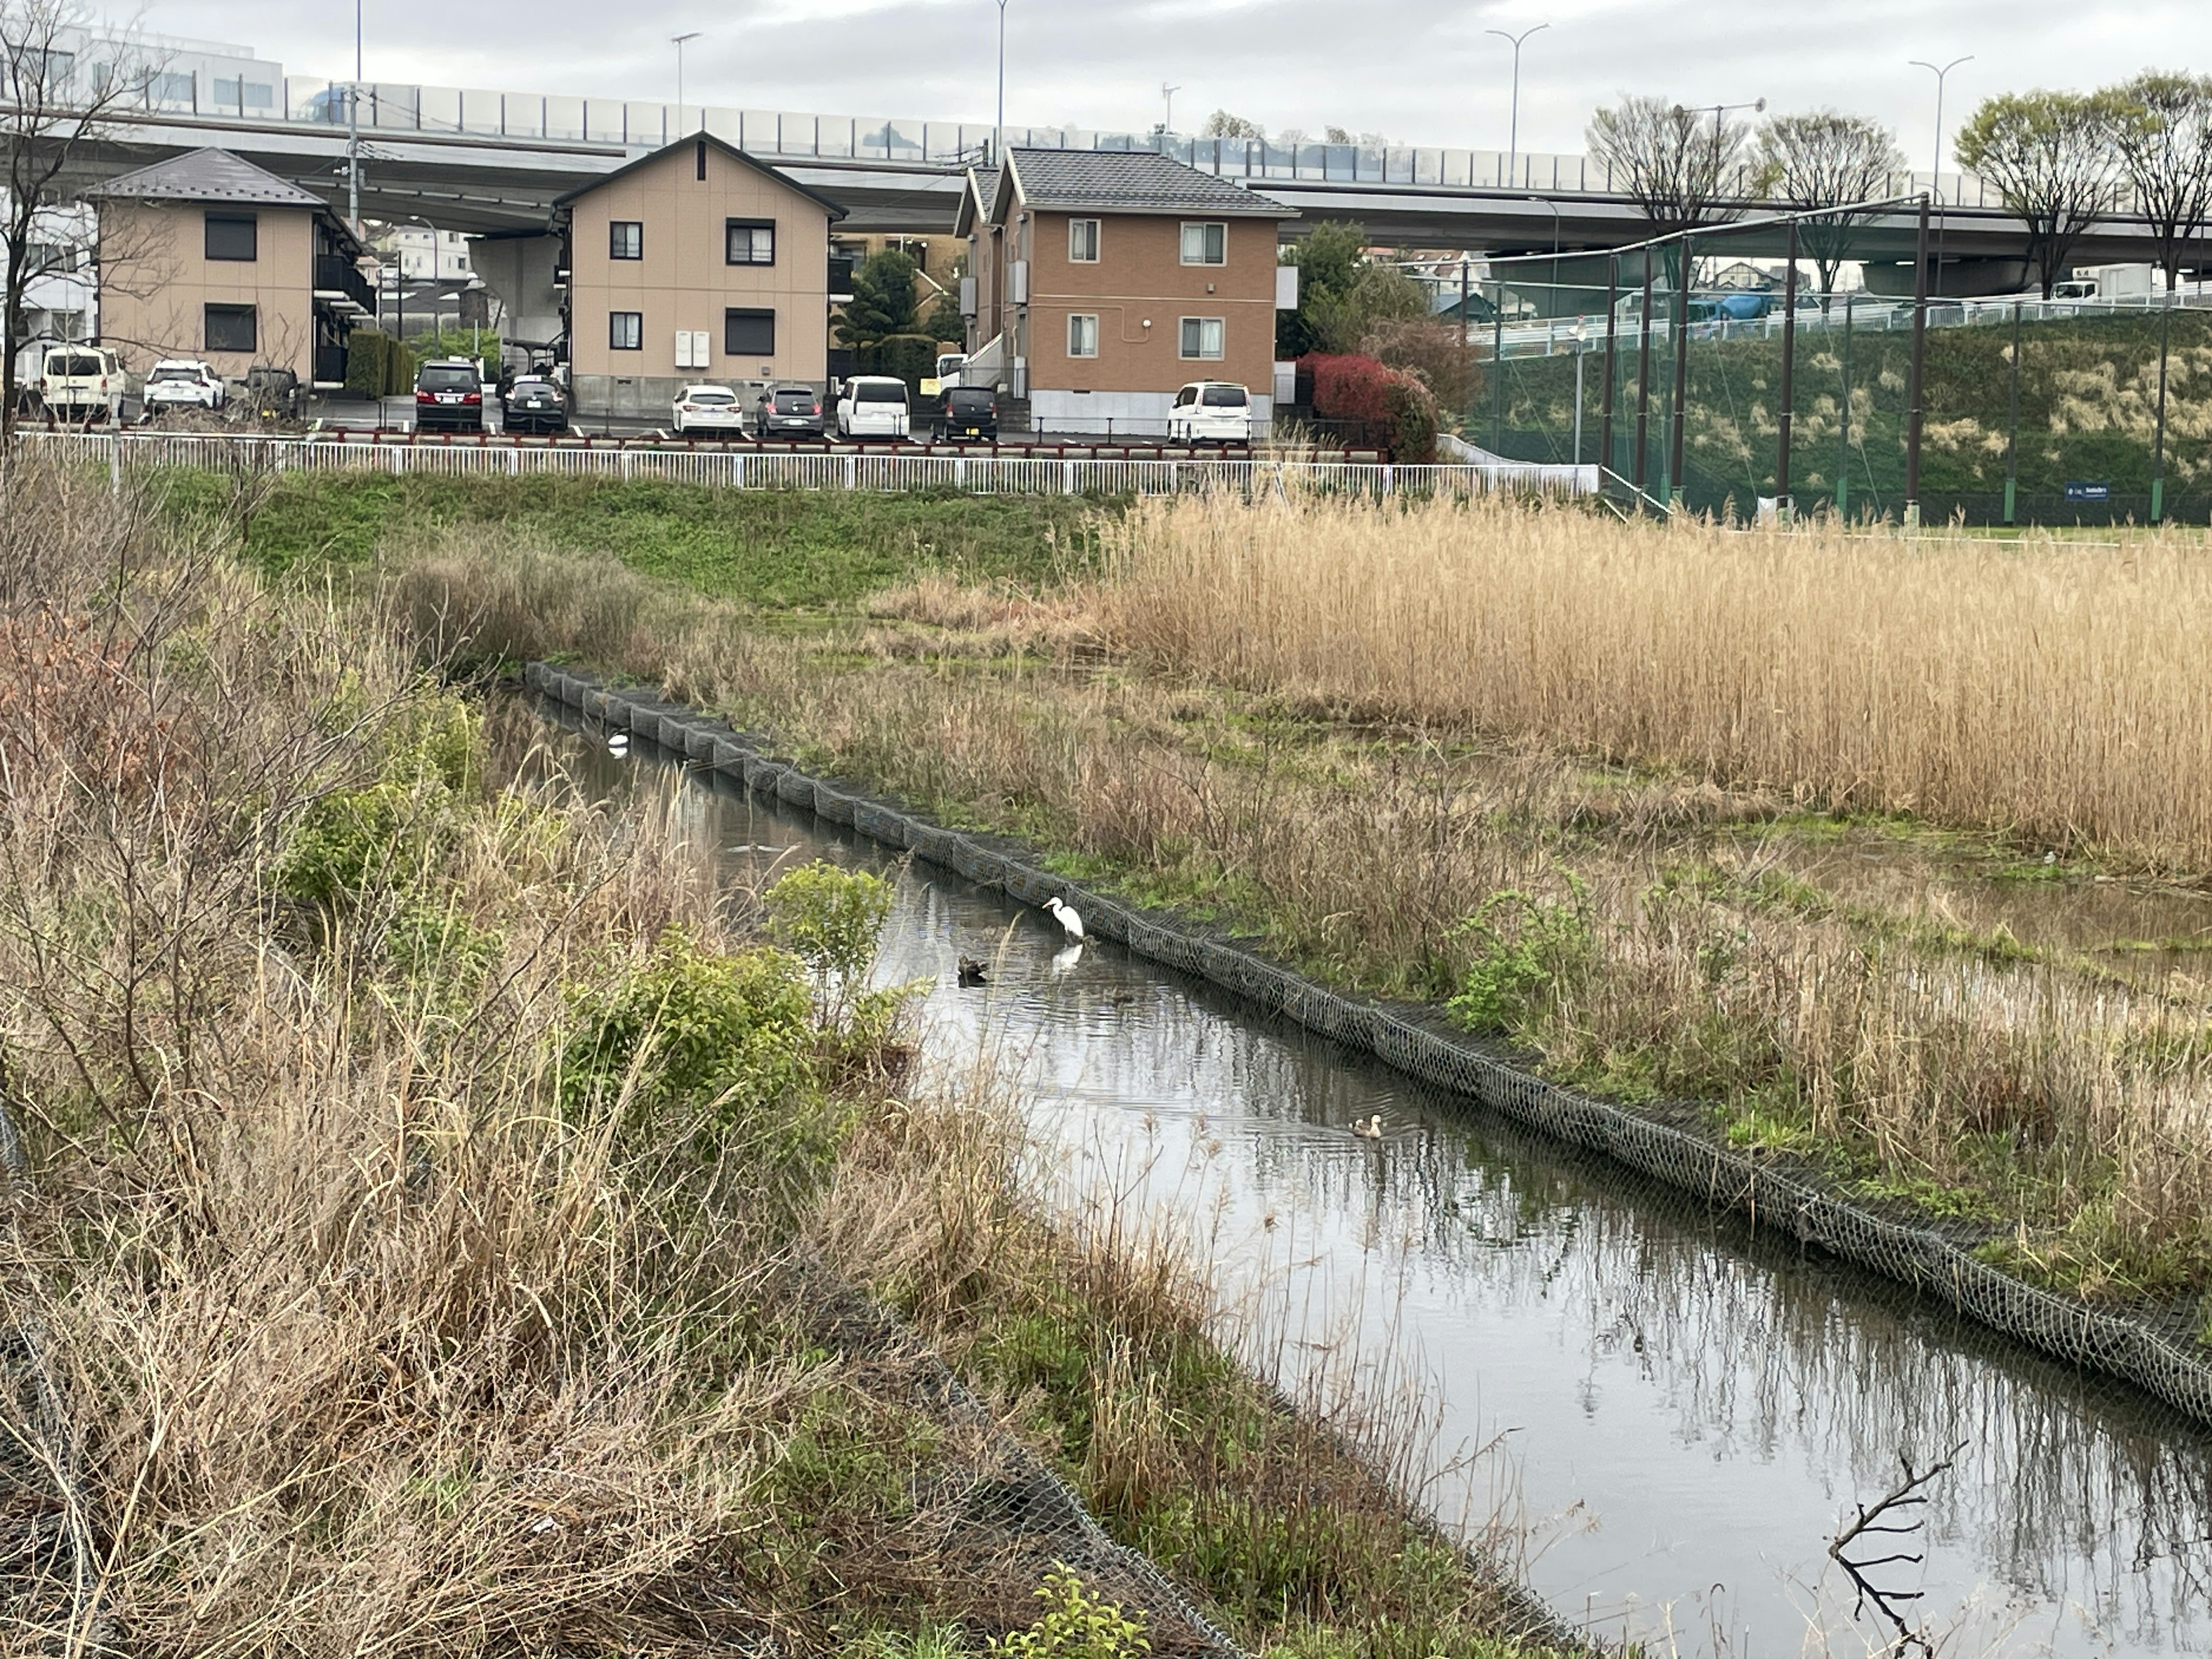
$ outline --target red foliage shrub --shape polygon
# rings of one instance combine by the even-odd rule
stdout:
[[[1427,462],[1432,459],[1437,422],[1436,403],[1425,385],[1414,374],[1389,368],[1372,357],[1358,355],[1312,354],[1299,361],[1301,369],[1310,369],[1313,377],[1313,409],[1322,418],[1360,422],[1394,462]]]

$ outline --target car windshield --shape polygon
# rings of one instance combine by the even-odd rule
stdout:
[[[1216,408],[1242,408],[1247,405],[1247,392],[1243,387],[1216,386],[1204,388],[1202,400],[1204,406]]]
[[[988,390],[981,388],[954,388],[948,393],[948,405],[951,410],[963,413],[988,413],[993,406],[993,394]]]
[[[711,389],[698,389],[687,393],[686,401],[699,405],[726,405],[732,404],[736,401],[733,392]]]
[[[906,388],[903,383],[887,381],[862,381],[854,383],[853,392],[855,403],[905,404]]]
[[[774,410],[779,413],[812,414],[816,407],[814,394],[811,391],[799,390],[779,390],[774,395]]]
[[[480,378],[472,368],[464,365],[426,364],[418,371],[417,389],[436,392],[480,390]]]
[[[175,366],[156,368],[149,377],[150,383],[181,383],[196,384],[201,380],[201,372],[196,368]]]

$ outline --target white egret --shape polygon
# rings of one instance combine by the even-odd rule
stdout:
[[[1050,964],[1052,973],[1056,975],[1070,972],[1079,963],[1085,946],[1079,941],[1069,945],[1054,955]]]
[[[1082,919],[1078,912],[1055,896],[1048,900],[1044,907],[1058,919],[1070,939],[1079,943],[1085,939],[1085,931]]]
[[[618,757],[627,754],[629,745],[629,733],[624,731],[616,731],[609,735],[606,741],[609,752]]]

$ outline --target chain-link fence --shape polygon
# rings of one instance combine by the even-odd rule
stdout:
[[[1499,455],[1533,462],[1601,462],[1619,497],[1747,520],[1786,494],[1798,514],[1826,510],[1852,520],[1903,518],[1910,490],[1914,343],[1913,262],[1815,261],[1808,247],[1848,251],[1850,237],[1806,222],[1796,295],[1785,292],[1781,230],[1765,221],[1706,228],[1661,246],[1620,252],[1494,259],[1459,293],[1448,278],[1439,284],[1439,310],[1465,318],[1483,383],[1461,419],[1468,440]],[[1971,299],[1944,295],[1987,270],[1945,255],[1937,214],[1929,246],[1917,495],[1923,522],[2056,526],[2212,521],[2212,289],[2152,289],[2142,269],[2066,285],[2055,301],[2032,291]],[[2125,277],[2143,285],[2138,293],[2063,295]],[[1786,408],[1790,465],[1782,469]]]

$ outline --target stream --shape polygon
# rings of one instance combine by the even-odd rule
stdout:
[[[2212,1652],[2212,1433],[2124,1385],[2048,1360],[1875,1277],[1549,1143],[1103,940],[1070,951],[1052,918],[917,861],[902,877],[878,972],[885,982],[933,981],[915,1005],[927,1059],[949,1069],[988,1064],[1015,1080],[1038,1136],[1058,1148],[1062,1202],[1110,1192],[1160,1225],[1184,1231],[1257,1364],[1318,1388],[1352,1373],[1435,1431],[1425,1500],[1442,1518],[1515,1538],[1525,1579],[1570,1623],[1664,1655],[1856,1654],[1891,1650],[1897,1632],[1829,1557],[1838,1528],[1915,1470],[1954,1458],[1927,1487],[1923,1527],[1860,1552],[1912,1556],[1866,1574],[1942,1654],[2172,1655]],[[677,827],[736,883],[811,857],[888,871],[903,856],[638,745],[617,759],[568,711],[534,704],[556,726],[525,776],[615,802],[664,793]],[[994,963],[989,988],[960,988],[953,969],[963,953]],[[1382,1139],[1358,1139],[1350,1126],[1379,1114]]]

